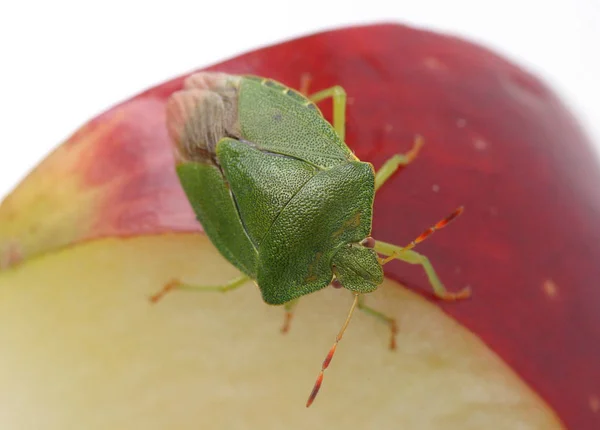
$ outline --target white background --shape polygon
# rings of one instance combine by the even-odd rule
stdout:
[[[330,0],[268,1],[264,0],[228,1],[201,0],[160,2],[103,0],[99,2],[58,0],[30,1],[0,0],[0,196],[4,196],[44,155],[89,119],[117,102],[166,79],[261,46],[328,28],[355,23],[394,21],[452,33],[485,44],[544,78],[575,112],[600,150],[600,0],[388,0],[369,0],[360,4]]]

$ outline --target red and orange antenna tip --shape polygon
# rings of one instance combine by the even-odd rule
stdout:
[[[345,331],[349,323],[353,313],[358,303],[359,293],[354,293],[354,300],[347,317],[343,325],[338,334],[334,343],[328,353],[322,365],[321,369],[306,404],[307,408],[311,406],[315,399],[320,389],[324,376],[324,372],[330,364],[338,344],[342,338]]]
[[[409,250],[413,248],[418,244],[422,242],[432,235],[435,232],[445,227],[463,213],[465,207],[461,206],[456,209],[449,215],[437,223],[433,226],[429,228],[422,233],[415,239],[406,246],[401,249],[401,251]],[[394,254],[382,260],[381,263],[382,265],[387,263],[396,258]]]

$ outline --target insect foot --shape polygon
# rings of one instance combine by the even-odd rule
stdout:
[[[160,300],[168,293],[179,286],[180,285],[180,281],[174,279],[169,282],[159,291],[153,295],[149,298],[150,302],[154,304],[158,302]]]

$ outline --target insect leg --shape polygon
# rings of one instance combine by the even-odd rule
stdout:
[[[422,136],[416,136],[413,146],[406,154],[396,154],[386,161],[376,173],[375,180],[375,189],[376,191],[401,167],[403,167],[411,163],[416,157],[424,143]]]
[[[285,312],[284,323],[281,329],[281,332],[285,334],[289,331],[290,326],[294,313],[293,313],[296,306],[299,300],[300,299],[295,299],[285,303],[284,306]]]
[[[345,132],[346,122],[345,118],[346,114],[346,98],[347,98],[345,90],[340,86],[335,86],[323,90],[308,96],[308,97],[313,103],[317,103],[327,98],[331,97],[333,101],[333,127],[343,142],[345,139]]]
[[[161,298],[169,292],[175,290],[182,290],[198,292],[222,292],[222,293],[231,291],[240,287],[250,280],[249,276],[243,275],[237,278],[236,278],[225,284],[217,286],[200,286],[185,284],[177,280],[172,280],[167,284],[157,293],[150,297],[150,301],[154,303],[158,302]]]
[[[470,297],[471,293],[470,287],[466,287],[455,293],[447,291],[434,269],[429,259],[425,256],[414,251],[402,248],[398,246],[379,241],[376,241],[374,249],[381,254],[389,257],[382,262],[384,265],[390,258],[400,260],[410,264],[417,264],[422,266],[433,289],[435,296],[444,301],[454,301]]]
[[[391,351],[396,349],[396,340],[397,328],[396,319],[389,317],[383,313],[372,308],[364,304],[364,297],[361,295],[358,300],[358,309],[376,318],[380,321],[389,326],[391,331],[390,346]]]

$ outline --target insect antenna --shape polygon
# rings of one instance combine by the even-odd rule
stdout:
[[[433,226],[427,229],[422,233],[418,237],[412,241],[406,246],[401,249],[400,252],[412,249],[418,244],[422,242],[429,237],[435,232],[447,226],[451,222],[463,213],[465,207],[461,206],[456,209],[449,215],[437,223]],[[395,258],[396,252],[394,254],[382,260],[381,263],[382,265],[387,263]]]
[[[317,395],[320,389],[324,376],[324,372],[328,367],[331,361],[336,350],[338,344],[342,338],[345,331],[349,323],[353,313],[358,303],[359,293],[354,293],[354,300],[347,317],[344,323],[337,336],[335,341],[323,362],[321,370],[317,378],[313,388],[309,397],[306,404],[307,408],[311,406]]]
[[[464,206],[461,206],[456,209],[448,216],[423,232],[423,233],[414,240],[410,242],[410,244],[404,247],[403,250],[407,250],[411,249],[417,245],[417,244],[422,242],[436,231],[441,229],[445,227],[456,218],[461,215],[464,210]]]

